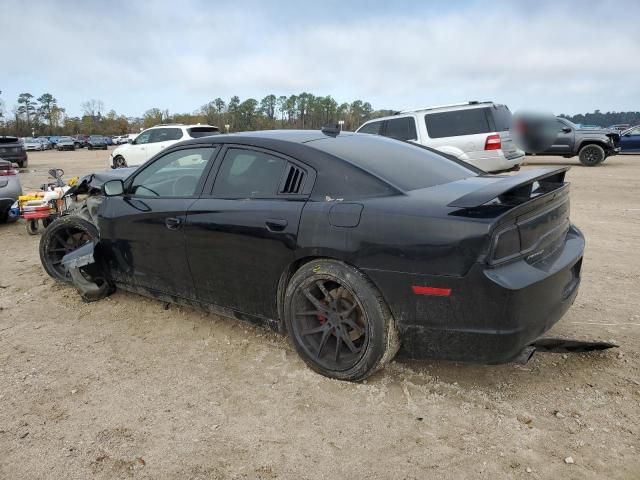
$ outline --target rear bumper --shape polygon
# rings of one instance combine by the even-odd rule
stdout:
[[[578,229],[572,226],[568,233],[563,248],[548,258],[531,265],[523,259],[494,268],[478,263],[463,277],[452,277],[406,274],[395,272],[366,271],[377,285],[390,306],[400,333],[404,353],[413,358],[432,358],[487,363],[503,363],[511,361],[529,344],[548,330],[562,317],[572,304],[578,292],[584,244],[584,238]],[[450,296],[435,296],[415,295],[410,288],[414,285],[450,289]]]
[[[4,152],[0,153],[0,158],[7,161],[14,163],[22,164],[26,161],[28,157],[26,151],[19,152]]]
[[[502,150],[486,150],[488,151],[472,152],[468,153],[460,157],[463,160],[487,172],[494,172],[512,169],[513,168],[521,164],[525,158],[524,152],[520,152],[508,158]]]

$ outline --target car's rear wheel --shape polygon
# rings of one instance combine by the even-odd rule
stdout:
[[[606,156],[604,149],[600,146],[595,144],[588,144],[581,148],[579,155],[579,159],[582,164],[586,166],[595,166],[601,163],[605,160]]]
[[[125,168],[127,165],[125,159],[121,155],[118,155],[114,158],[113,163],[113,167],[116,168]]]
[[[71,283],[71,277],[61,263],[62,259],[66,254],[71,252],[90,241],[98,239],[98,230],[92,223],[79,217],[72,215],[67,215],[54,220],[46,229],[42,235],[40,242],[39,250],[41,262],[46,272],[54,279],[67,283]]]
[[[390,361],[399,349],[399,341],[393,317],[377,289],[361,272],[343,263],[334,260],[320,259],[305,264],[293,275],[287,287],[284,306],[284,316],[289,335],[299,355],[313,370],[326,376],[342,380],[356,381],[363,380]]]

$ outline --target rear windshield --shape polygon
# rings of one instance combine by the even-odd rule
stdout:
[[[215,135],[219,133],[219,129],[216,127],[206,127],[193,127],[188,130],[189,134],[192,138],[198,138],[208,136]]]
[[[443,112],[428,113],[424,116],[428,134],[430,138],[438,138],[489,133],[493,132],[508,131],[511,123],[511,114],[507,107],[503,105],[496,105],[495,107],[475,108]]]
[[[0,138],[0,144],[7,144],[12,143],[16,143],[20,140],[16,137],[7,136],[3,136],[1,137]]]
[[[362,134],[340,135],[336,138],[331,138],[308,142],[308,145],[343,159],[368,171],[405,191],[429,187],[462,179],[477,175],[480,171],[462,162],[444,157],[424,147],[379,136]]]

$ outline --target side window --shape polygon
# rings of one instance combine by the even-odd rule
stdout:
[[[567,125],[561,121],[560,120],[556,120],[557,124],[558,131],[561,133],[565,133],[561,131],[565,128],[567,128]]]
[[[438,138],[458,136],[488,133],[492,131],[489,126],[486,110],[485,108],[472,108],[470,109],[465,109],[425,114],[425,122],[428,134],[430,138]]]
[[[630,130],[629,133],[632,136],[640,136],[640,127],[637,127]]]
[[[380,134],[380,132],[383,122],[381,121],[376,121],[378,122],[373,122],[366,124],[359,129],[357,133],[377,134],[375,135]]]
[[[191,197],[195,195],[197,186],[215,149],[210,147],[206,148],[201,147],[174,151],[166,154],[155,161],[136,176],[129,190],[131,194],[143,197]]]
[[[257,151],[238,149],[228,149],[214,183],[213,192],[214,196],[226,198],[269,198],[275,196],[283,175],[284,169],[287,162],[280,158]]]
[[[154,130],[148,130],[141,133],[141,134],[136,137],[133,143],[137,145],[150,143],[150,139],[152,135],[153,131]]]
[[[400,140],[417,140],[417,135],[414,117],[403,117],[401,118],[387,120],[386,130],[384,136]]]
[[[180,139],[183,135],[181,129],[177,128],[158,128],[151,131],[153,132],[149,143],[157,143],[167,141]]]

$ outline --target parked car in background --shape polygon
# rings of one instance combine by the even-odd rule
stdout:
[[[24,146],[27,151],[41,151],[46,149],[45,145],[38,139],[37,138],[29,137],[25,137],[23,140]]]
[[[121,139],[121,144],[133,143],[132,142],[140,135],[137,133],[133,133],[131,134],[127,134],[122,136]]]
[[[620,139],[620,143],[621,153],[640,153],[640,125],[631,128],[621,133]]]
[[[108,146],[110,145],[114,145],[113,137],[111,136],[104,136],[105,142]]]
[[[429,107],[416,110],[404,111],[392,116],[375,119],[367,122],[357,129],[358,133],[375,134],[420,144],[448,154],[486,171],[493,172],[518,168],[524,158],[524,152],[516,148],[510,135],[511,113],[507,106],[490,102],[481,102],[473,101],[457,104]]]
[[[203,125],[163,124],[148,129],[142,132],[130,143],[119,146],[111,152],[109,159],[109,167],[114,168],[137,166],[141,165],[149,159],[164,149],[180,141],[220,134],[219,128],[215,126]]]
[[[75,147],[78,148],[82,148],[87,147],[88,143],[89,137],[88,135],[78,134],[73,137],[75,142]]]
[[[0,136],[0,158],[7,161],[15,163],[21,168],[27,167],[28,163],[28,156],[23,143],[18,137],[12,136]]]
[[[595,166],[601,164],[607,157],[618,154],[620,150],[620,134],[610,129],[586,129],[580,128],[567,119],[558,116],[556,119],[558,131],[557,137],[552,145],[545,151],[538,153],[540,155],[549,155],[562,156],[566,158],[570,158],[577,155],[581,163],[586,166]]]
[[[61,136],[49,136],[48,139],[52,147],[52,148],[56,148],[57,142],[60,137]]]
[[[630,128],[632,126],[629,124],[615,124],[617,125],[612,125],[607,129],[612,130],[618,132],[622,132]]]
[[[11,207],[22,193],[22,189],[17,170],[14,167],[12,162],[0,157],[0,223],[5,223],[8,218],[8,214]],[[0,149],[2,144],[0,142]]]
[[[72,151],[76,149],[76,141],[77,140],[72,137],[66,136],[62,136],[64,137],[59,137],[56,147],[58,151],[68,150],[72,150]]]
[[[106,141],[105,137],[100,135],[91,135],[87,141],[87,148],[90,150],[98,149],[102,149],[107,150],[108,147]]]
[[[38,140],[44,144],[46,150],[52,149],[53,148],[51,143],[48,138],[49,137],[41,136],[36,138]]]

